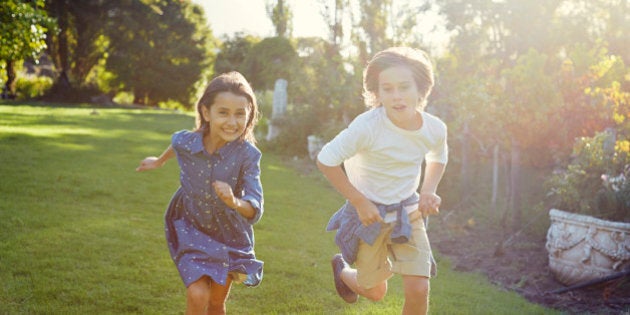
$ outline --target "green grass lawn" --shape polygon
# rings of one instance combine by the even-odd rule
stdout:
[[[191,115],[157,110],[100,109],[94,115],[91,108],[76,108],[5,105],[0,105],[0,314],[182,314],[185,308],[185,289],[168,254],[163,231],[163,213],[172,194],[178,186],[178,169],[174,159],[159,170],[137,174],[134,170],[141,159],[148,155],[159,155],[169,143],[172,131],[192,128],[195,119]],[[258,288],[233,287],[227,307],[230,314],[399,314],[403,300],[400,277],[390,280],[390,291],[383,301],[376,303],[362,299],[354,305],[345,304],[337,295],[333,287],[329,259],[336,251],[332,234],[324,231],[328,218],[342,203],[341,197],[317,174],[301,175],[276,155],[263,154],[262,177],[265,196],[265,216],[255,227],[257,256],[265,262],[264,280]],[[456,272],[438,254],[439,276],[432,280],[431,314],[555,314],[550,310],[530,303],[516,294],[492,285],[481,275]]]

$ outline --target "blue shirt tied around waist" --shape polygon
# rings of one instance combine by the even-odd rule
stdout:
[[[328,231],[337,230],[335,237],[335,241],[347,263],[351,264],[355,262],[359,245],[359,240],[362,240],[371,246],[378,236],[384,223],[378,222],[365,226],[361,223],[356,209],[347,201],[330,219],[326,229]],[[390,237],[393,243],[405,243],[409,241],[412,229],[408,214],[404,207],[419,203],[419,195],[415,192],[412,196],[396,204],[386,205],[375,203],[380,214],[384,219],[387,213],[396,212],[397,219],[394,223],[394,227]]]

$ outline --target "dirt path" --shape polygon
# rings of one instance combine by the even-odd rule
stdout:
[[[513,238],[510,244],[501,248],[497,246],[503,237],[499,231],[490,229],[482,229],[476,226],[464,223],[460,224],[452,223],[456,220],[450,216],[449,221],[431,220],[429,235],[433,247],[452,261],[454,270],[480,272],[486,275],[491,282],[510,290],[517,292],[532,302],[573,314],[630,314],[630,278],[611,281],[607,283],[584,289],[570,291],[562,294],[552,294],[548,292],[566,287],[555,280],[548,267],[548,259],[545,247],[545,239],[536,239],[531,236],[523,235]]]

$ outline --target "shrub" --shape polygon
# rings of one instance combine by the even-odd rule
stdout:
[[[53,79],[48,77],[42,76],[29,76],[25,77],[19,77],[16,81],[16,93],[19,99],[31,99],[43,96],[51,87],[53,83]]]
[[[545,183],[552,206],[566,211],[589,215],[608,220],[630,222],[630,181],[626,180],[630,175],[630,165],[629,142],[625,140],[616,140],[611,132],[603,132],[591,137],[578,138],[573,149],[573,160],[563,169],[555,172]]]

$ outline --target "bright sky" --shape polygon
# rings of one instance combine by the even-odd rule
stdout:
[[[240,31],[244,33],[265,37],[273,36],[275,32],[273,25],[266,11],[266,4],[269,0],[192,0],[203,6],[208,20],[215,36],[221,38],[225,35],[231,36],[236,32]],[[311,0],[287,0],[288,4],[291,8],[293,13],[293,37],[307,37],[312,36],[327,37],[326,27],[320,12],[319,1]]]
[[[268,0],[191,0],[204,7],[207,19],[215,37],[222,38],[226,35],[233,36],[236,31],[258,36],[262,38],[274,36],[275,30],[266,10],[266,3],[271,2],[275,4],[276,1]],[[328,38],[328,30],[321,13],[321,0],[286,0],[293,13],[293,37],[317,37]],[[419,16],[418,32],[426,36],[425,38],[434,48],[433,52],[439,54],[443,52],[447,38],[443,23],[435,12]],[[413,0],[397,1],[398,5],[406,3],[413,3]],[[437,27],[437,33],[432,28]]]

